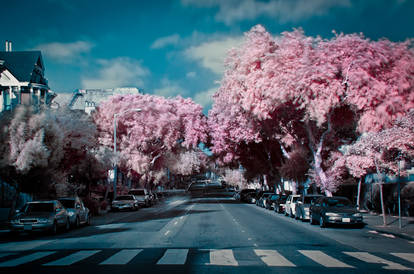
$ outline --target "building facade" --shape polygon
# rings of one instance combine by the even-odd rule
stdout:
[[[40,51],[21,51],[11,52],[6,45],[6,51],[0,51],[0,112],[11,110],[20,104],[31,105],[40,108],[45,105],[49,105],[55,96],[48,86],[48,82],[44,75],[45,70],[42,56]]]

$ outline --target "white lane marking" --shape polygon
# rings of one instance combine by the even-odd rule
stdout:
[[[236,261],[232,250],[230,249],[226,249],[222,250],[210,250],[210,261],[209,265],[219,265],[238,266],[238,262]]]
[[[48,263],[44,264],[44,266],[67,266],[73,264],[89,257],[101,251],[99,250],[85,250],[83,251],[79,251],[75,253],[62,258]]]
[[[163,256],[157,263],[159,265],[181,265],[185,264],[189,250],[187,249],[167,249]]]
[[[410,241],[409,243],[414,244],[414,241]]]
[[[258,245],[256,243],[252,244],[256,247],[258,247]]]
[[[382,233],[379,235],[381,235],[388,238],[393,238],[394,240],[395,236],[391,234]]]
[[[249,241],[253,239],[252,238],[248,238]]]
[[[19,242],[12,242],[8,243],[0,244],[0,250],[15,251],[26,251],[32,249],[33,249],[42,245],[43,245],[53,241],[51,240],[33,240],[35,241]]]
[[[164,235],[166,236],[171,232],[169,230],[165,232]]]
[[[379,232],[374,230],[372,230],[367,232],[374,234],[379,234]]]
[[[344,263],[318,250],[297,250],[301,253],[307,257],[320,264],[326,267],[349,268],[355,268],[352,266]]]
[[[123,265],[128,263],[129,262],[137,255],[141,252],[142,252],[142,249],[125,249],[123,250],[122,250],[113,255],[104,261],[99,264],[102,265]]]
[[[185,202],[185,200],[177,200],[168,204],[171,205],[176,205],[181,204]]]
[[[259,250],[255,249],[254,251],[266,265],[271,266],[285,266],[294,267],[296,266],[284,257],[277,251],[273,250]]]
[[[246,231],[242,230],[243,233]]]
[[[173,224],[176,225],[178,224],[178,221],[177,221]]]
[[[55,251],[46,252],[38,252],[15,259],[7,261],[0,263],[0,267],[12,267],[16,266],[30,262],[34,261],[39,259],[50,255],[55,253]]]
[[[107,224],[103,225],[95,226],[95,228],[100,229],[113,229],[120,228],[126,224],[124,223],[116,223],[112,224]]]
[[[385,264],[387,265],[382,267],[385,269],[392,270],[413,270],[402,265],[376,256],[366,252],[343,252],[346,254],[353,257],[365,262],[370,263],[381,264]]]
[[[184,217],[185,216],[181,216],[180,219],[183,219]]]
[[[414,263],[414,253],[390,253],[393,255],[399,257],[412,263]]]

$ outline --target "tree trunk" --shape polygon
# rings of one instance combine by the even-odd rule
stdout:
[[[384,226],[388,225],[387,224],[386,220],[385,209],[383,195],[383,185],[384,184],[380,183],[380,191],[381,205],[382,209],[383,221]]]
[[[359,211],[360,207],[360,199],[361,191],[362,177],[361,177],[358,184],[358,188],[357,201],[357,208]]]

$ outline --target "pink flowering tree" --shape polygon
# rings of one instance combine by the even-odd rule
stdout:
[[[114,115],[119,113],[117,125],[117,138],[118,164],[129,176],[141,177],[142,184],[152,184],[162,181],[161,177],[165,177],[165,168],[171,163],[169,155],[177,154],[191,162],[193,159],[188,154],[180,155],[181,149],[192,150],[196,149],[200,142],[207,142],[207,122],[200,105],[196,104],[190,99],[184,99],[180,97],[172,98],[167,98],[151,95],[138,95],[116,96],[101,104],[94,116],[94,120],[98,127],[100,134],[99,141],[108,148],[113,148],[114,120]],[[171,164],[178,172],[188,172],[178,165]],[[133,110],[140,108],[139,112]]]
[[[69,194],[58,192],[62,189],[69,190],[75,190],[89,183],[106,172],[111,166],[109,159],[113,155],[99,148],[96,138],[97,134],[96,127],[90,118],[84,113],[58,110],[46,110],[36,113],[30,107],[19,106],[15,111],[4,116],[9,116],[2,124],[2,144],[1,148],[3,155],[1,162],[0,175],[4,180],[10,183],[14,183],[18,191],[35,193]],[[88,166],[90,177],[85,174],[85,166]]]
[[[272,125],[276,133],[266,137],[271,139],[275,138],[288,150],[294,143],[305,146],[311,151],[312,167],[318,186],[329,196],[337,188],[327,173],[329,159],[340,146],[350,143],[360,134],[367,131],[377,131],[390,126],[392,121],[414,107],[414,55],[409,41],[402,43],[394,43],[387,40],[373,41],[356,34],[349,35],[337,34],[331,39],[323,39],[319,37],[308,37],[300,30],[282,33],[280,37],[274,38],[260,25],[253,28],[246,35],[245,43],[240,47],[231,51],[226,62],[226,71],[219,92],[225,94],[229,103],[240,107],[243,114]],[[294,118],[286,120],[287,116]]]

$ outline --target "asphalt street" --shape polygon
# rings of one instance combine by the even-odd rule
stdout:
[[[180,196],[170,198],[150,208],[143,208],[136,212],[113,212],[94,219],[91,225],[52,236],[44,234],[22,235],[15,237],[0,234],[0,273],[117,273],[267,273],[414,273],[414,243],[407,240],[376,233],[368,228],[338,227],[320,228],[250,204],[239,203],[230,198],[193,198]]]

